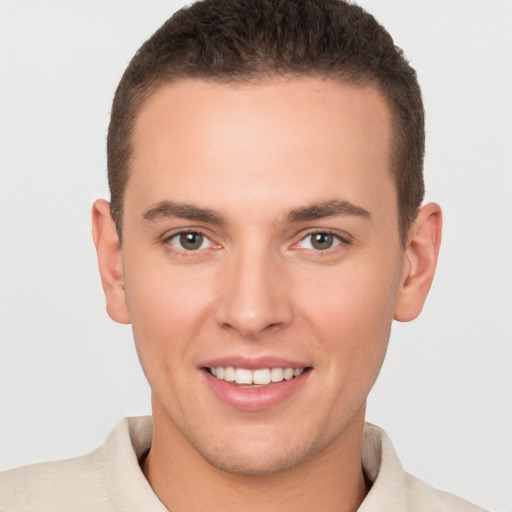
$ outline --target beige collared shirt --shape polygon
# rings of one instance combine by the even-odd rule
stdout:
[[[0,473],[0,512],[168,512],[145,478],[139,466],[139,459],[147,453],[152,440],[152,422],[150,416],[123,419],[109,435],[104,445],[91,453],[82,457],[61,461],[31,465]],[[371,490],[360,507],[358,512],[485,512],[484,510],[450,494],[438,491],[404,472],[388,437],[379,427],[366,424],[363,451],[363,465],[366,476],[373,482]]]

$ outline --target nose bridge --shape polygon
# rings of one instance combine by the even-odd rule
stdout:
[[[234,249],[224,263],[218,285],[221,289],[219,294],[221,298],[217,306],[217,320],[222,326],[233,329],[245,337],[257,337],[271,327],[275,328],[285,325],[291,321],[292,315],[292,308],[291,299],[288,295],[288,287],[286,281],[286,273],[282,259],[265,245],[254,239]]]

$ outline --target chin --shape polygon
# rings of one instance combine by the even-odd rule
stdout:
[[[285,472],[303,464],[319,455],[332,441],[328,436],[307,436],[305,432],[295,433],[291,433],[287,436],[266,429],[256,435],[234,435],[221,440],[217,438],[217,444],[196,442],[197,440],[189,439],[195,450],[210,464],[216,468],[229,473],[244,476],[265,476]]]
[[[254,449],[250,450],[249,454],[247,449],[243,453],[230,451],[222,453],[203,453],[202,455],[208,463],[220,470],[233,474],[241,476],[264,476],[284,472],[300,464],[305,459],[304,454],[297,450],[293,450],[283,453],[281,448],[281,453],[269,456],[264,452],[254,453]]]

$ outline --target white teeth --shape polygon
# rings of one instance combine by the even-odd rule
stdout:
[[[238,384],[252,384],[253,382],[253,377],[252,373],[254,373],[250,370],[241,368],[237,368],[235,371],[235,382]]]
[[[281,368],[275,368],[271,369],[271,381],[274,382],[281,382],[283,379],[283,369]]]
[[[297,377],[303,373],[304,368],[299,369],[287,368],[264,368],[252,370],[242,368],[226,367],[219,366],[210,368],[211,374],[219,379],[229,382],[234,382],[240,385],[267,385],[271,383],[277,383]]]
[[[260,370],[255,370],[253,371],[252,380],[254,384],[263,385],[269,384],[271,381],[271,373],[270,369],[258,369]]]
[[[224,380],[228,382],[234,382],[235,380],[235,369],[232,367],[226,367],[224,373]]]
[[[294,376],[294,372],[292,368],[286,368],[283,373],[283,376],[285,380],[289,380]]]

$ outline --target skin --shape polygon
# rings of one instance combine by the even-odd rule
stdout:
[[[152,391],[154,441],[143,468],[155,492],[170,510],[296,510],[356,511],[368,490],[360,462],[366,399],[383,362],[393,318],[407,322],[419,315],[433,278],[440,241],[441,212],[435,203],[423,206],[403,248],[399,241],[396,189],[389,166],[391,129],[388,107],[374,87],[356,87],[314,77],[272,80],[259,84],[229,85],[190,79],[161,87],[143,106],[134,127],[132,167],[125,194],[122,248],[119,243],[106,201],[98,200],[93,207],[93,230],[109,315],[120,323],[132,323],[137,350]],[[273,357],[299,362],[309,369],[301,384],[290,397],[262,410],[247,411],[222,402],[212,391],[202,365],[209,360],[230,357],[254,358]],[[191,251],[181,244],[183,230],[203,235],[201,248]],[[332,247],[325,249],[312,245],[314,233],[333,234]]]

